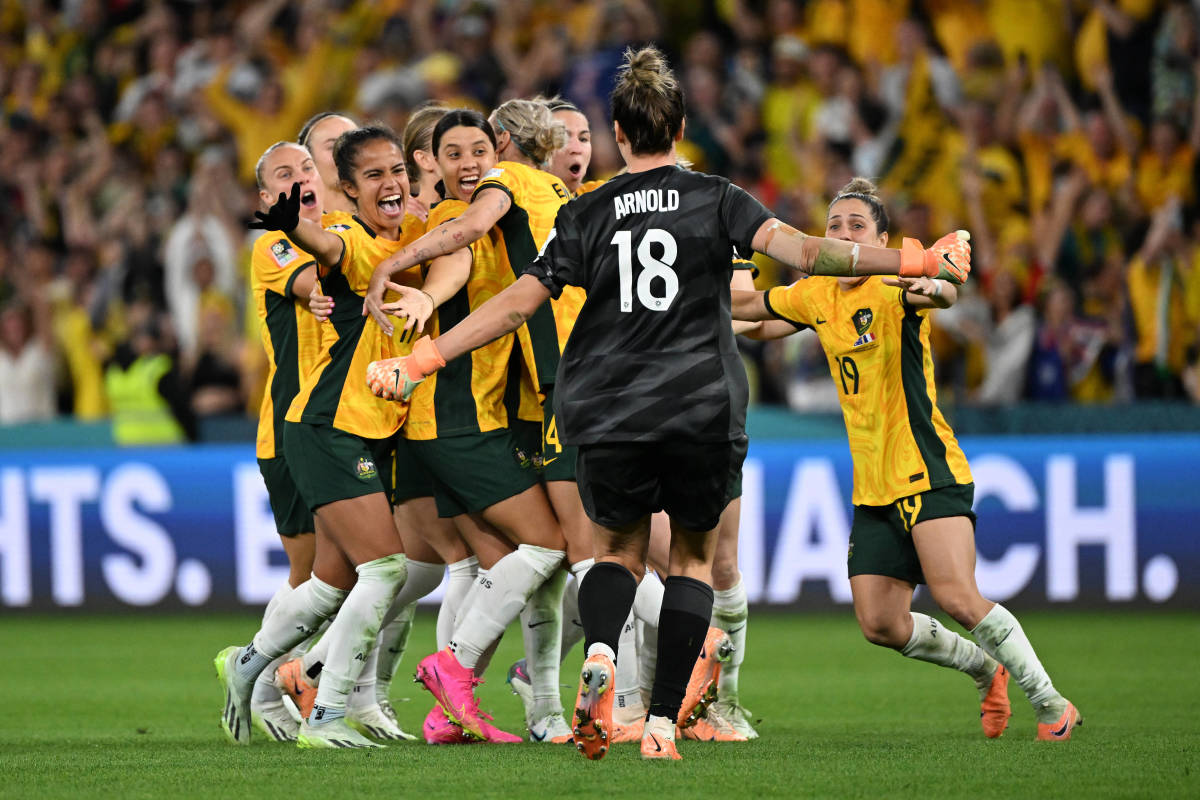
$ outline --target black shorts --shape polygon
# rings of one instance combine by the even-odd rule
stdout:
[[[581,499],[588,517],[604,527],[622,527],[659,510],[666,511],[674,523],[690,531],[709,531],[717,526],[722,512],[734,496],[735,484],[740,489],[740,470],[748,449],[745,436],[733,442],[696,442],[684,441],[580,445],[577,465],[577,477]]]

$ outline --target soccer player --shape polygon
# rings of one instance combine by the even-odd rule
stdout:
[[[404,213],[409,187],[400,138],[387,127],[371,126],[345,132],[335,144],[334,157],[343,191],[355,201],[353,225],[327,230],[300,215],[300,191],[297,185],[254,224],[265,229],[283,231],[315,257],[321,269],[322,284],[337,304],[325,334],[320,358],[303,383],[286,416],[284,445],[298,488],[332,545],[324,550],[318,545],[314,577],[351,590],[327,633],[331,643],[312,711],[302,724],[297,742],[306,747],[379,747],[349,726],[345,720],[346,704],[386,612],[406,578],[407,564],[388,500],[395,434],[403,421],[403,407],[373,398],[362,379],[367,361],[393,353],[391,337],[358,313],[352,298],[361,297],[375,263],[412,241],[425,229],[422,221]],[[259,651],[255,642],[230,661],[240,671],[255,659],[279,654]]]
[[[324,186],[324,212],[331,214],[340,212],[332,224],[346,222],[355,211],[354,203],[342,190],[333,156],[334,145],[341,134],[359,127],[358,122],[344,112],[327,111],[315,115],[305,122],[298,135],[298,142],[310,151]]]
[[[308,579],[313,563],[315,544],[313,517],[299,494],[284,457],[282,437],[285,413],[299,388],[300,379],[316,361],[321,344],[317,321],[297,303],[307,297],[316,280],[316,261],[283,235],[263,235],[254,242],[251,258],[251,289],[268,363],[266,387],[260,408],[256,454],[290,570],[288,579],[275,593],[264,612],[264,625],[280,602]],[[304,147],[288,141],[273,144],[259,159],[255,171],[261,199],[268,204],[281,192],[289,190],[293,182],[300,182],[306,216],[319,223],[325,193],[311,155]],[[279,692],[269,680],[256,681],[251,701],[252,725],[276,741],[294,741],[299,728],[284,706]],[[269,678],[272,668],[262,673]]]
[[[968,463],[937,406],[929,337],[929,311],[950,306],[957,297],[953,283],[928,277],[874,278],[862,276],[803,280],[765,292],[733,291],[733,317],[815,329],[825,350],[844,413],[854,468],[854,511],[848,565],[856,615],[863,634],[870,642],[895,649],[905,656],[957,669],[973,678],[981,699],[981,723],[987,738],[1001,736],[1011,715],[1007,687],[1010,671],[1035,708],[1038,740],[1066,740],[1082,719],[1074,706],[1057,692],[1017,619],[1007,609],[982,597],[975,583],[973,484]],[[866,245],[887,245],[888,216],[871,182],[860,178],[845,186],[829,206],[826,237]],[[910,611],[913,589],[925,582],[935,602],[974,636],[978,645],[939,625],[934,618]]]
[[[630,171],[562,208],[539,256],[511,286],[436,340],[420,338],[409,357],[370,365],[367,376],[386,395],[404,397],[416,383],[454,359],[515,328],[568,285],[584,288],[588,295],[560,363],[555,411],[562,440],[579,448],[577,467],[580,493],[594,526],[596,562],[580,586],[579,603],[587,644],[575,714],[575,746],[591,759],[608,752],[615,651],[644,567],[651,513],[663,509],[671,516],[672,540],[660,620],[657,672],[640,751],[645,759],[678,759],[674,727],[688,678],[709,627],[713,601],[710,582],[716,528],[730,495],[730,480],[744,457],[747,383],[734,341],[729,310],[731,254],[760,251],[811,274],[938,274],[943,253],[960,281],[969,267],[969,247],[950,236],[926,251],[915,243],[901,251],[807,236],[774,218],[759,202],[723,178],[686,171],[676,166],[676,143],[683,138],[684,101],[680,87],[659,50],[628,50],[611,98],[615,138]],[[443,238],[452,242],[456,231],[447,224]],[[417,303],[416,292],[404,291],[403,298]]]
[[[561,597],[563,582],[554,577],[566,554],[561,529],[555,516],[538,524],[523,515],[514,516],[508,512],[526,506],[521,498],[536,490],[532,486],[516,497],[495,504],[487,520],[519,544],[516,551],[497,562],[480,582],[469,612],[457,626],[450,648],[433,654],[421,662],[418,674],[451,718],[475,736],[483,733],[486,721],[479,719],[474,690],[481,661],[506,627],[529,602],[547,613],[531,631],[538,639],[532,650],[554,654],[531,669],[535,692],[548,710],[540,716],[553,716],[553,708],[558,705],[558,653],[561,625]],[[496,142],[496,166],[476,180],[469,205],[459,216],[436,227],[419,240],[379,264],[363,307],[387,330],[393,330],[392,318],[380,307],[387,278],[420,263],[465,248],[493,230],[500,246],[495,249],[503,270],[516,274],[535,254],[552,227],[555,214],[569,196],[560,181],[540,169],[566,140],[562,126],[555,123],[544,104],[523,100],[509,100],[494,111],[490,120]],[[538,381],[553,374],[558,355],[558,337],[553,310],[546,304],[517,334],[526,368]],[[422,320],[432,313],[431,299],[419,291]],[[551,738],[561,738],[567,731],[557,731]],[[554,501],[553,489],[542,490]]]

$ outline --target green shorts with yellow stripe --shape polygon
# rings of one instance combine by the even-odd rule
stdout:
[[[481,433],[474,433],[428,440],[408,440],[409,448],[432,478],[433,493],[440,517],[448,517],[477,512],[525,491],[539,482],[534,450],[522,441],[508,428]]]
[[[576,481],[576,463],[578,455],[578,447],[564,444],[560,440],[553,407],[553,384],[545,387],[544,417],[541,434],[541,448],[542,478],[547,481]]]
[[[967,517],[974,528],[976,516],[972,510],[974,483],[950,485],[902,498],[886,506],[855,505],[848,555],[848,576],[867,574],[888,576],[914,584],[925,583],[924,576],[911,534],[912,528],[918,523],[934,519],[960,516]]]
[[[394,482],[391,474],[396,436],[383,439],[366,439],[326,425],[286,422],[284,430],[284,451],[292,477],[307,507],[313,511],[325,504],[380,492],[391,502]]]
[[[277,533],[285,538],[307,533],[313,533],[315,529],[312,514],[302,498],[291,473],[285,458],[281,455],[270,459],[257,459],[267,489],[269,502],[275,521]]]

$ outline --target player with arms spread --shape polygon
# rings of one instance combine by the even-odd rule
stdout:
[[[1010,670],[1036,710],[1039,740],[1066,740],[1081,719],[1075,707],[1057,692],[1017,619],[1007,609],[982,597],[975,583],[974,486],[968,462],[937,406],[929,334],[928,311],[951,306],[958,295],[954,285],[926,277],[892,279],[809,279],[765,292],[732,291],[734,319],[767,321],[768,326],[814,327],[825,350],[843,410],[854,467],[854,511],[848,565],[856,616],[867,640],[913,658],[957,669],[973,678],[981,696],[981,726],[989,739],[1001,736],[1011,715],[1007,689]],[[859,177],[842,189],[829,208],[826,236],[863,244],[886,246],[888,217],[872,183]],[[926,582],[934,601],[973,635],[979,646],[940,626],[932,617],[910,611],[913,589]]]
[[[409,357],[372,364],[367,375],[378,383],[387,374],[385,394],[399,396],[442,365],[514,328],[566,285],[581,286],[588,294],[558,368],[555,408],[561,437],[578,448],[578,487],[594,529],[596,563],[580,586],[579,605],[587,645],[575,715],[575,746],[593,760],[607,753],[611,726],[615,650],[644,568],[651,513],[661,509],[671,514],[672,539],[659,628],[659,659],[641,748],[644,759],[676,759],[675,722],[692,668],[709,626],[713,602],[711,575],[716,528],[744,456],[747,381],[734,340],[729,307],[732,252],[760,251],[813,274],[938,274],[943,253],[960,281],[969,269],[969,247],[955,236],[945,237],[930,251],[911,241],[903,252],[807,236],[777,220],[756,199],[724,179],[677,168],[675,146],[684,134],[682,90],[659,50],[649,47],[627,53],[611,98],[614,135],[630,172],[561,208],[543,251],[516,283],[436,340],[420,339]]]

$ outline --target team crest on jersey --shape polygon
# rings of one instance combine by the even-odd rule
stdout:
[[[873,311],[869,308],[863,308],[854,312],[852,319],[857,333],[861,336],[867,332],[873,321]]]
[[[280,239],[272,244],[270,247],[271,254],[280,267],[285,267],[293,261],[297,259],[298,255],[291,242],[286,239]]]
[[[356,474],[359,479],[365,481],[371,480],[377,476],[377,470],[373,461],[366,457],[359,457],[356,467]]]

